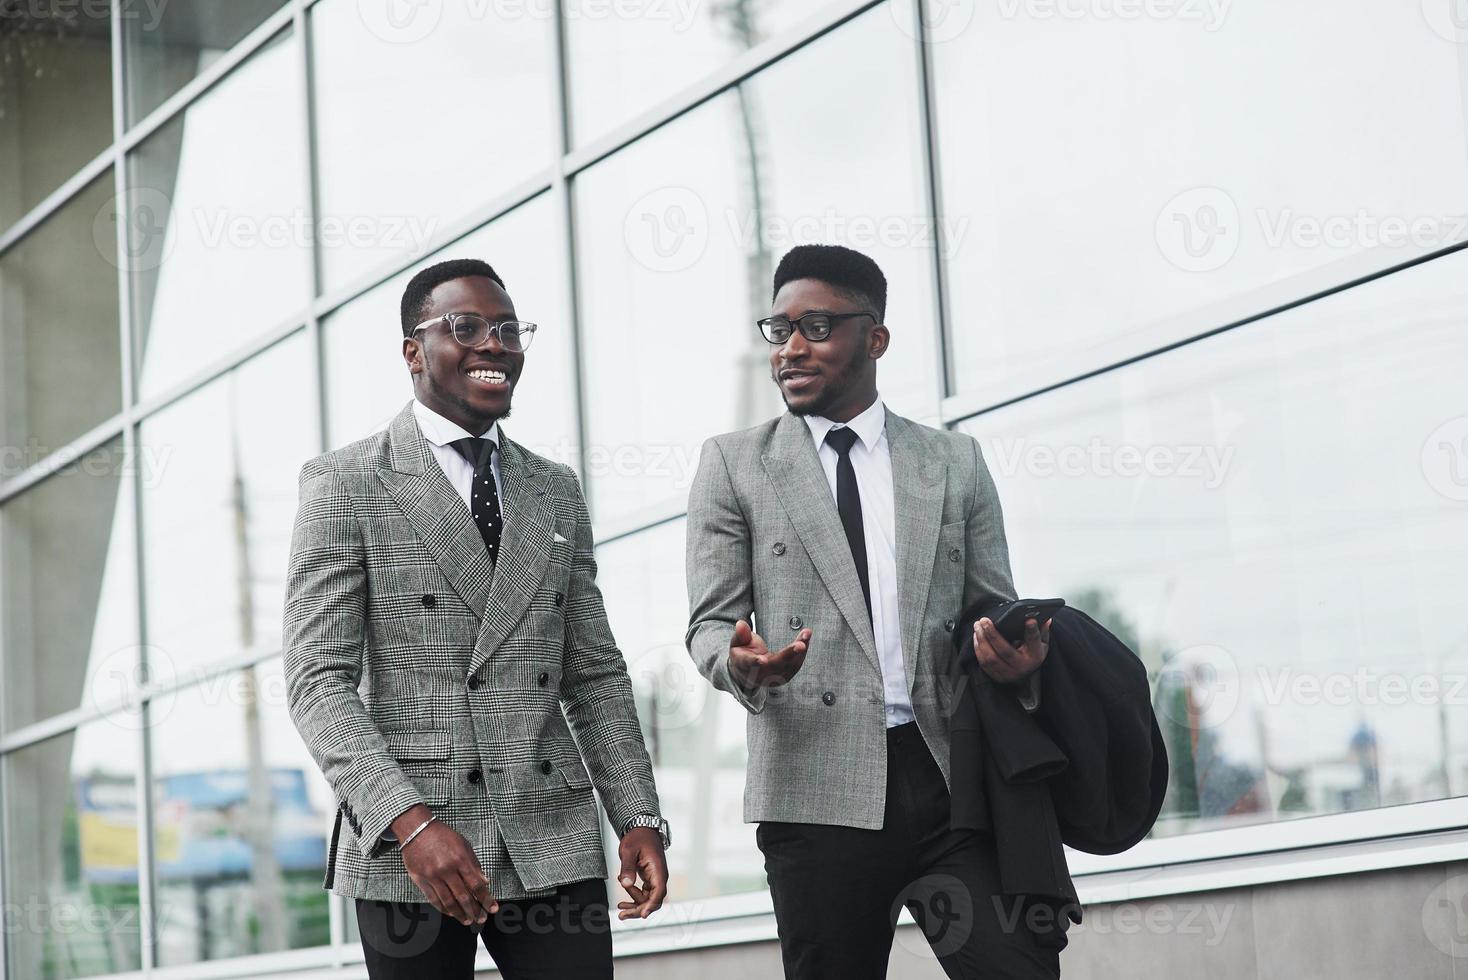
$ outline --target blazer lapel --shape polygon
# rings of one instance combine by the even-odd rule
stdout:
[[[809,428],[802,419],[788,413],[779,420],[769,453],[762,454],[762,462],[785,512],[789,518],[838,608],[874,665],[880,667],[871,625],[856,569],[828,481],[822,468]]]
[[[916,666],[921,628],[931,584],[947,483],[946,464],[943,455],[930,446],[921,430],[889,410],[886,416],[886,428],[891,458],[896,519],[897,572],[899,591],[899,619],[905,671],[910,685],[917,676]]]
[[[482,539],[463,500],[448,482],[418,426],[410,401],[391,422],[388,431],[388,455],[384,465],[379,466],[378,476],[388,493],[397,503],[455,590],[474,613],[482,618],[491,583],[492,567]]]
[[[484,619],[470,664],[471,674],[487,661],[520,621],[544,578],[551,548],[554,515],[543,464],[505,436],[501,426],[500,455],[502,534],[499,553],[484,609]]]

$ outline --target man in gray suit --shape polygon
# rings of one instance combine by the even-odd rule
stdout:
[[[949,828],[949,678],[956,616],[973,602],[1015,598],[998,497],[975,439],[922,426],[886,410],[877,392],[876,365],[889,346],[885,278],[871,258],[838,246],[800,246],[784,256],[775,274],[772,314],[758,323],[771,348],[770,369],[789,411],[771,422],[706,441],[689,500],[686,565],[691,614],[686,644],[700,672],[747,709],[748,770],[744,808],[765,858],[787,977],[818,980],[884,977],[899,909],[911,908],[949,977],[1058,977],[1058,957],[1001,906],[992,836]],[[986,673],[1033,710],[1048,636],[1032,619],[1025,642],[1013,648],[982,618],[971,647]]]
[[[595,785],[620,840],[621,918],[650,915],[665,898],[667,836],[623,658],[610,631],[595,577],[591,526],[577,479],[569,468],[534,455],[506,437],[498,422],[508,415],[535,325],[520,321],[499,276],[484,262],[460,259],[424,269],[408,284],[402,300],[403,357],[413,378],[414,396],[385,430],[304,464],[287,581],[284,654],[291,717],[340,801],[324,886],[355,900],[369,975],[378,978],[471,977],[478,933],[506,978],[603,978],[612,976],[606,870]]]

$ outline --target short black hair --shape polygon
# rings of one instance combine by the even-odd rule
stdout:
[[[443,283],[466,277],[486,277],[506,289],[502,279],[488,263],[477,259],[455,259],[437,263],[416,273],[408,283],[402,296],[400,308],[401,327],[405,337],[411,336],[414,328],[425,319],[432,291]]]
[[[864,254],[840,245],[809,244],[793,247],[781,260],[774,274],[772,299],[787,282],[802,279],[814,279],[825,283],[855,302],[867,304],[876,312],[879,322],[884,322],[887,291],[886,278],[874,260]]]

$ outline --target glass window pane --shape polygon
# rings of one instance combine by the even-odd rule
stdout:
[[[532,346],[526,353],[525,367],[514,394],[513,415],[504,422],[504,431],[513,439],[537,453],[571,465],[577,464],[577,427],[569,312],[565,297],[563,240],[550,197],[542,195],[469,235],[341,308],[323,322],[329,442],[336,448],[385,426],[413,396],[411,375],[403,359],[400,302],[405,285],[419,269],[452,258],[479,258],[489,263],[504,280],[518,316],[539,324]]]
[[[874,257],[889,283],[887,320],[893,340],[878,372],[881,394],[896,411],[920,417],[936,416],[940,393],[933,325],[931,236],[922,193],[916,86],[896,85],[867,66],[875,58],[900,77],[914,78],[913,44],[883,7],[862,16],[812,46],[589,169],[575,180],[580,284],[584,301],[583,374],[589,406],[588,463],[597,519],[622,521],[684,501],[703,438],[770,419],[784,407],[769,374],[769,348],[753,321],[769,311],[773,267],[790,247],[805,242],[844,243]],[[850,103],[884,122],[883,133],[852,148],[849,117],[828,111],[829,105]]]
[[[279,658],[249,668],[220,675],[154,702],[149,730],[154,771],[154,845],[157,855],[159,964],[165,966],[329,944],[328,894],[322,884],[336,801],[291,723],[286,706],[286,686]]]
[[[311,9],[319,178],[322,273],[327,288],[340,286],[373,267],[418,251],[441,229],[549,167],[552,160],[557,109],[553,102],[553,19],[537,15],[534,2],[518,7],[464,0],[414,4],[325,0]]]
[[[1463,723],[1457,684],[1468,670],[1468,637],[1443,612],[1461,607],[1468,542],[1468,420],[1460,395],[1468,354],[1468,254],[1457,254],[980,417],[962,427],[978,437],[1003,498],[1015,579],[1022,594],[1065,596],[1132,642],[1156,677],[1156,703],[1174,769],[1157,835],[1438,799],[1468,791],[1468,728]]]
[[[644,736],[653,760],[662,811],[671,824],[678,856],[670,863],[670,901],[683,901],[766,889],[763,862],[754,840],[754,827],[742,821],[746,754],[744,709],[702,679],[683,645],[687,621],[684,576],[685,522],[679,520],[597,547],[598,581],[604,593],[609,619],[621,646],[633,682]]]
[[[136,567],[133,540],[133,467],[125,457],[121,440],[115,438],[0,506],[0,647],[4,652],[3,718],[8,731],[81,707],[105,706],[131,694],[137,675]]]
[[[135,774],[139,767],[136,715],[95,722],[3,756],[6,833],[3,862],[7,912],[26,924],[20,929],[7,921],[5,940],[9,976],[54,980],[125,972],[141,969],[141,932],[138,890],[138,817]]]
[[[202,72],[283,5],[285,0],[193,0],[187,3],[169,3],[156,0],[126,0],[122,18],[125,62],[127,66],[127,116],[129,125],[135,124]]]
[[[152,396],[303,310],[310,295],[310,225],[307,205],[303,95],[298,53],[285,32],[129,155],[131,269],[133,273],[141,397]]]
[[[0,455],[0,479],[11,477],[120,411],[122,378],[113,181],[111,173],[97,180],[0,257],[0,431],[6,451]]]
[[[580,145],[623,124],[709,74],[749,48],[791,29],[828,4],[830,0],[733,0],[716,3],[646,1],[614,4],[598,0],[562,0],[566,19],[570,95],[576,142]]]
[[[953,368],[958,389],[998,401],[1398,263],[1463,237],[1468,203],[1468,144],[1465,140],[1461,49],[1431,28],[1439,25],[1452,37],[1447,3],[1320,6],[1309,4],[1164,4],[1162,16],[1087,16],[1111,5],[1076,6],[1074,17],[1049,4],[945,5],[929,5],[939,22],[933,46],[944,205],[956,231],[951,271]],[[1442,26],[1423,12],[1442,9]]]
[[[290,534],[297,504],[297,478],[301,464],[318,451],[315,401],[305,335],[298,333],[148,419],[140,425],[140,451],[155,461],[158,476],[141,491],[149,676],[166,680],[174,672],[255,647],[278,649]]]
[[[79,3],[68,0],[28,0],[24,3],[7,3],[0,17],[0,230],[11,225],[105,149],[113,138],[109,3]]]

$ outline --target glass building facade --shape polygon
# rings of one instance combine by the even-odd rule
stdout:
[[[286,715],[280,653],[284,574],[301,463],[379,429],[411,396],[396,308],[406,278],[437,258],[480,256],[502,273],[520,314],[542,325],[506,432],[580,471],[596,525],[601,585],[634,681],[675,843],[668,919],[695,948],[725,920],[770,908],[752,827],[743,824],[744,712],[697,676],[684,650],[683,511],[701,440],[781,411],[754,318],[767,310],[773,263],[795,243],[833,241],[867,251],[887,272],[892,346],[878,379],[893,410],[979,439],[1003,500],[1016,582],[1024,594],[1067,596],[1130,642],[1148,665],[1173,765],[1168,802],[1151,838],[1123,856],[1075,859],[1085,877],[1269,855],[1396,841],[1361,868],[1424,862],[1405,842],[1468,824],[1468,639],[1455,614],[1468,581],[1468,123],[1468,35],[1443,4],[1084,3],[869,0],[0,0],[0,891],[4,977],[176,976],[251,974],[360,962],[349,904],[320,889],[335,802]],[[619,934],[619,945],[655,943],[656,924]]]

